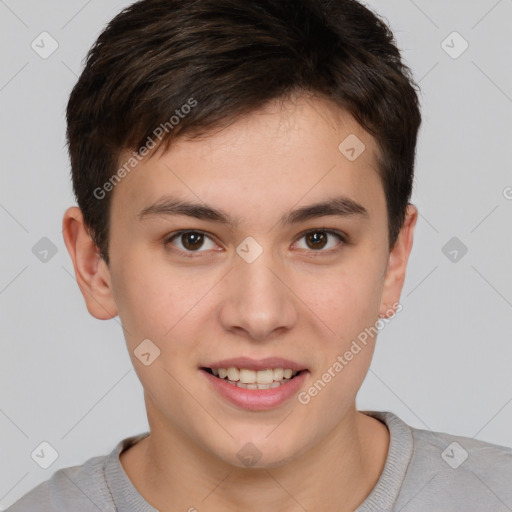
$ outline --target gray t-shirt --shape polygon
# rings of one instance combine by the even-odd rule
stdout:
[[[361,411],[383,422],[390,430],[390,445],[384,468],[376,485],[366,499],[354,512],[512,512],[512,449],[468,438],[410,427],[393,413],[376,411]],[[90,458],[83,465],[60,469],[48,480],[38,485],[9,508],[7,512],[159,512],[142,497],[126,475],[119,460],[119,455],[125,448],[150,434],[146,432],[120,441],[109,455]]]

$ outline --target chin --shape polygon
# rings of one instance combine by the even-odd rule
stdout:
[[[240,468],[251,468],[256,469],[280,467],[292,461],[305,451],[307,447],[303,440],[295,437],[279,424],[275,424],[266,428],[259,426],[243,429],[235,435],[231,428],[231,432],[235,437],[229,441],[229,449],[225,445],[221,451],[214,450],[217,456],[228,464]]]

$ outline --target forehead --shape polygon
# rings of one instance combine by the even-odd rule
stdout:
[[[182,137],[175,140],[168,151],[158,153],[140,162],[116,188],[114,197],[135,215],[168,193],[221,206],[229,205],[245,214],[249,211],[256,216],[277,208],[316,201],[331,193],[342,194],[368,206],[368,210],[376,209],[383,200],[383,191],[377,169],[377,147],[373,138],[347,113],[325,100],[317,98],[300,98],[293,101],[276,101],[259,110],[240,118],[230,125],[198,139]]]

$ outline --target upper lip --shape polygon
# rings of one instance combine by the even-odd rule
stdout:
[[[216,369],[233,367],[238,368],[256,370],[254,371],[278,368],[289,369],[296,371],[306,370],[307,368],[303,365],[297,362],[287,359],[279,357],[268,357],[260,359],[254,359],[247,357],[239,357],[235,358],[225,359],[209,364],[202,366],[206,368]]]

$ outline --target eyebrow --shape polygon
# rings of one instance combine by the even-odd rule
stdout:
[[[221,223],[234,228],[239,225],[239,219],[232,217],[223,210],[205,204],[190,202],[167,196],[140,211],[137,216],[139,220],[154,216],[186,216],[202,220],[207,220]],[[285,213],[278,222],[283,226],[295,224],[319,217],[328,216],[338,216],[342,217],[355,216],[368,219],[369,215],[366,208],[349,197],[343,196],[339,196],[299,208]]]

